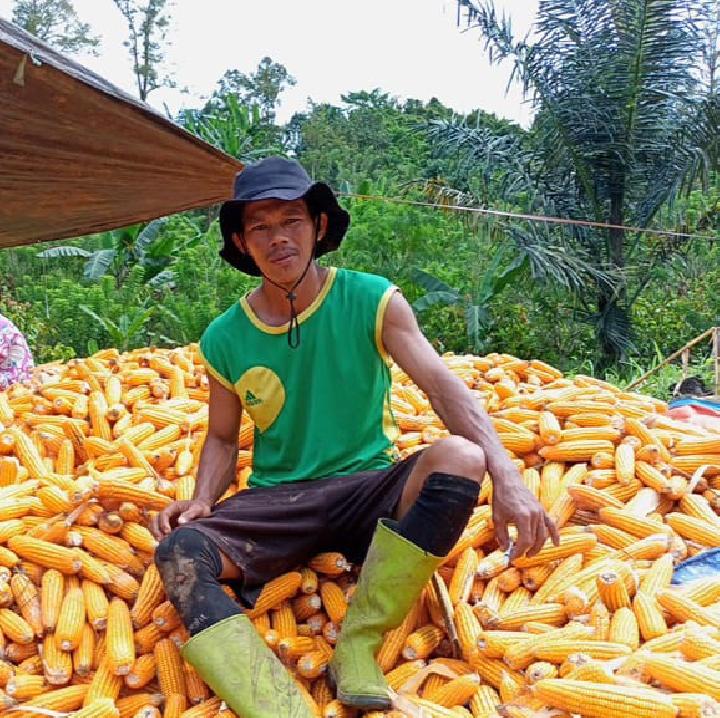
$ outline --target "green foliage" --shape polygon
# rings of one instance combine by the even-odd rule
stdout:
[[[218,82],[218,87],[205,109],[207,111],[222,105],[228,97],[234,97],[240,104],[259,107],[265,125],[272,125],[275,120],[275,114],[280,95],[289,87],[296,85],[296,80],[281,63],[274,62],[270,57],[264,57],[259,63],[254,73],[248,75],[236,69],[227,70]]]
[[[243,106],[235,95],[229,94],[218,99],[209,107],[202,111],[186,110],[181,121],[186,129],[216,147],[244,162],[249,163],[270,155],[284,154],[280,129],[274,126],[269,126],[262,119],[260,107],[256,105]]]
[[[482,172],[500,165],[511,181],[512,200],[522,191],[529,211],[620,224],[650,227],[662,208],[671,206],[678,195],[706,173],[717,149],[717,97],[709,97],[697,80],[701,70],[703,41],[700,30],[715,18],[708,5],[695,0],[591,0],[585,3],[557,0],[540,4],[535,39],[515,39],[508,18],[498,16],[493,2],[457,0],[467,12],[468,23],[481,31],[491,61],[511,61],[514,75],[538,111],[528,152],[517,141],[509,153],[501,143],[488,162],[489,135],[464,126],[448,127],[445,134]],[[622,361],[632,348],[632,306],[653,276],[652,271],[677,251],[671,242],[646,243],[644,233],[629,237],[621,230],[578,229],[563,234],[561,242],[568,250],[582,250],[598,269],[612,271],[613,284],[596,278],[575,291],[596,329],[601,362]],[[556,232],[534,228],[532,232],[549,237]],[[518,237],[529,234],[519,226],[513,230]]]
[[[536,46],[512,40],[508,27],[495,16],[475,17],[494,51],[509,56],[538,104],[538,121],[530,131],[478,110],[462,117],[438,101],[398,100],[379,90],[348,92],[339,105],[313,104],[283,127],[273,120],[280,96],[293,79],[288,70],[266,57],[250,75],[229,69],[206,105],[186,112],[178,122],[213,145],[247,163],[273,153],[297,157],[315,177],[343,192],[385,197],[387,201],[341,197],[353,218],[342,248],[321,261],[389,277],[415,307],[421,328],[439,351],[504,352],[543,359],[565,371],[603,375],[623,386],[710,326],[720,322],[720,242],[672,239],[653,234],[623,237],[621,264],[609,234],[458,213],[451,206],[461,204],[574,217],[610,218],[616,177],[624,181],[623,220],[713,236],[720,234],[720,178],[710,172],[692,179],[698,137],[692,124],[693,112],[710,108],[692,84],[683,90],[692,57],[676,58],[678,35],[657,30],[658,19],[678,2],[644,1],[653,19],[639,35],[641,16],[626,12],[636,1],[573,3],[556,0],[542,4],[544,22]],[[71,241],[0,251],[0,312],[10,317],[26,335],[38,362],[86,354],[102,347],[170,346],[196,341],[210,322],[258,283],[221,261],[216,207]],[[113,0],[131,13],[130,40],[141,95],[159,79],[167,13],[158,2],[146,28],[149,0]],[[626,337],[629,317],[633,328],[633,344],[609,364],[599,363],[598,331],[616,345]],[[681,369],[670,366],[642,390],[666,397]],[[647,51],[640,74],[628,76],[630,49]],[[607,8],[616,8],[623,31],[614,44]],[[610,293],[619,311],[612,315],[598,311],[602,292]],[[708,356],[698,351],[696,370],[708,380]],[[391,201],[395,198],[436,202],[438,209]],[[717,155],[711,141],[705,154],[710,165]],[[582,23],[586,28],[573,43],[573,31]],[[150,41],[146,64],[143,41]],[[460,0],[466,8],[480,3]]]
[[[90,51],[97,55],[96,49],[99,44],[99,38],[91,34],[89,23],[80,22],[71,0],[15,0],[13,7],[12,22],[51,46],[64,53],[71,54],[83,51]]]
[[[173,84],[169,77],[161,77],[160,68],[164,59],[166,38],[170,23],[167,0],[112,0],[125,20],[128,30],[128,38],[124,43],[131,57],[139,98],[144,102],[152,91],[162,86]]]
[[[417,312],[422,312],[431,307],[440,304],[462,307],[465,319],[468,342],[474,352],[481,353],[487,351],[486,344],[489,332],[495,322],[490,309],[492,303],[511,282],[516,282],[522,274],[527,273],[527,258],[517,255],[509,264],[505,263],[505,252],[501,248],[495,254],[491,262],[480,277],[475,291],[470,295],[464,296],[459,292],[430,274],[418,269],[413,272],[413,280],[428,292],[413,303],[413,309]]]

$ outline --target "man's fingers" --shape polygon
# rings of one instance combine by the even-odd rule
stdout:
[[[195,504],[191,506],[181,514],[178,520],[178,524],[181,525],[185,524],[196,518],[207,516],[209,512],[206,507]]]
[[[544,516],[544,521],[554,545],[557,546],[560,544],[560,537],[559,530],[556,525],[554,521],[546,514]]]
[[[152,517],[148,527],[150,531],[154,538],[158,541],[162,539],[162,535],[159,529],[158,518],[159,514],[157,514]]]
[[[503,519],[497,517],[494,521],[494,525],[495,535],[499,545],[499,548],[504,551],[510,546],[510,540],[507,522]]]
[[[170,521],[172,517],[173,512],[169,510],[173,507],[167,507],[169,508],[162,511],[158,516],[160,532],[164,536],[170,533],[172,529]]]
[[[543,516],[536,516],[533,523],[534,537],[534,542],[527,554],[528,558],[535,555],[543,548],[547,538],[547,529],[545,525]]]
[[[523,556],[533,543],[535,534],[530,515],[526,515],[516,520],[518,537],[510,556],[510,562],[519,556]]]

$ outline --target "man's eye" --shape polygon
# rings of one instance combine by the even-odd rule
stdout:
[[[292,224],[292,225],[300,223],[302,221],[298,218],[289,218],[284,222],[287,224]]]
[[[266,225],[255,225],[251,227],[249,231],[254,232],[261,232],[266,230]]]

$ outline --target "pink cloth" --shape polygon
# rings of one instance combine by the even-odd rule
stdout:
[[[668,410],[668,416],[673,419],[686,422],[715,433],[720,433],[720,415],[716,412],[704,407],[697,405],[688,405],[674,408]]]
[[[0,314],[0,390],[4,390],[14,383],[25,381],[30,379],[33,366],[33,358],[24,336],[10,320]]]

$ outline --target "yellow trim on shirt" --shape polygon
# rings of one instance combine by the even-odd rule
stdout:
[[[391,358],[386,350],[382,339],[385,314],[389,303],[397,288],[396,286],[390,286],[383,294],[377,308],[375,328],[375,340],[378,351],[381,357],[386,364],[390,366],[392,362]]]
[[[318,310],[332,287],[335,279],[337,270],[334,266],[328,269],[328,274],[322,288],[311,304],[302,312],[298,316],[298,323],[302,323]],[[256,314],[250,305],[246,295],[240,299],[241,306],[248,318],[255,327],[261,331],[271,334],[281,334],[286,333],[289,327],[289,321],[279,326],[270,325],[262,321]]]
[[[216,380],[225,388],[234,393],[237,393],[232,383],[223,377],[210,363],[198,345],[198,355],[206,369],[207,373],[211,375]]]

